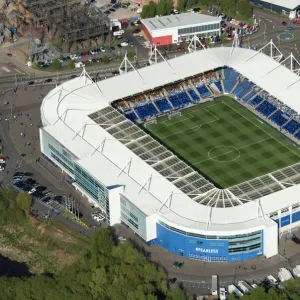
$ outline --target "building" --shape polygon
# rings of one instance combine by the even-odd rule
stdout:
[[[193,13],[186,13],[182,14],[172,15],[146,19],[142,19],[142,27],[145,34],[149,40],[153,45],[168,45],[180,42],[183,38],[187,38],[192,37],[195,35],[203,37],[208,36],[216,35],[220,35],[221,25],[220,27],[221,20],[216,17],[201,14]]]
[[[287,14],[291,11],[299,10],[300,8],[300,0],[252,0],[248,2],[253,5],[257,6],[261,8],[267,9],[280,14]]]
[[[300,227],[300,206],[298,197],[300,190],[300,163],[226,189],[218,188],[160,144],[111,105],[115,101],[136,95],[212,70],[228,67],[232,68],[275,97],[294,111],[300,111],[300,105],[297,99],[300,86],[299,77],[290,70],[265,54],[249,49],[225,47],[219,47],[195,52],[144,68],[95,83],[88,76],[84,71],[80,77],[67,81],[56,87],[43,99],[41,110],[40,144],[42,153],[50,160],[73,178],[75,187],[106,214],[106,222],[112,226],[121,222],[127,225],[148,245],[157,244],[172,252],[191,259],[224,262],[247,260],[262,255],[269,257],[278,254],[278,241],[280,233]],[[168,168],[168,174],[173,174],[171,178],[163,174]],[[195,199],[190,194],[198,194]]]

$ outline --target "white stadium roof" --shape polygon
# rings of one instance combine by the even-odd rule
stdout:
[[[277,5],[282,7],[285,8],[291,9],[291,10],[296,8],[300,5],[300,1],[298,0],[260,0],[263,2],[269,3],[273,5]]]
[[[199,51],[147,67],[102,81],[94,83],[85,75],[66,82],[55,88],[45,97],[41,109],[42,121],[45,126],[43,130],[52,136],[77,157],[80,165],[107,186],[120,184],[125,186],[124,195],[146,214],[161,213],[164,218],[178,227],[213,231],[242,230],[251,226],[257,227],[268,224],[268,220],[262,216],[297,202],[296,196],[300,191],[300,164],[277,171],[224,190],[218,189],[140,129],[116,110],[110,106],[111,102],[123,98],[214,69],[225,66],[231,67],[296,111],[300,111],[300,102],[296,101],[300,85],[300,78],[288,69],[264,54],[248,49],[220,47]]]
[[[178,28],[191,26],[197,24],[209,24],[215,22],[220,22],[220,19],[217,17],[194,13],[183,13],[183,14],[163,16],[159,17],[150,18],[146,19],[142,19],[142,23],[151,31],[152,31],[171,28],[178,27]]]

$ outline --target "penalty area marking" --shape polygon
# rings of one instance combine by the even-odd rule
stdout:
[[[162,121],[161,124],[163,124],[168,127],[173,125],[177,123],[182,123],[180,122],[193,118],[191,117],[195,117],[193,114],[193,112],[195,112],[199,110],[204,110],[211,115],[214,119],[210,121],[201,124],[197,124],[197,125],[190,128],[185,129],[171,134],[166,136],[162,136],[158,133],[154,132],[160,139],[166,138],[182,133],[189,133],[194,132],[200,129],[201,127],[201,126],[205,125],[218,121],[219,119],[218,117],[207,109],[208,107],[218,105],[223,103],[221,102],[216,104],[208,106],[207,108],[201,108],[193,111],[189,113],[186,113],[191,116],[188,118],[182,119],[180,120],[181,121],[173,122],[169,125],[166,124],[166,121]],[[178,117],[176,118],[180,118],[184,116],[182,115]],[[171,119],[172,120],[167,120],[169,121],[173,120]]]

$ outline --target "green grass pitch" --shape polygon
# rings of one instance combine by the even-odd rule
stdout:
[[[157,124],[148,125],[147,129],[156,139],[160,141],[176,154],[186,161],[206,177],[222,188],[226,188],[299,162],[300,158],[300,149],[286,138],[282,139],[280,132],[276,130],[228,96],[221,96],[213,101],[200,104],[181,111],[181,116],[176,116],[170,119],[166,116],[159,118]]]

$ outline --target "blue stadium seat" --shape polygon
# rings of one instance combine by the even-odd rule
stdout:
[[[158,112],[154,105],[151,103],[146,103],[146,104],[135,107],[134,109],[140,118],[142,120],[143,120],[150,117],[155,116]]]
[[[264,101],[257,107],[256,106],[256,110],[262,114],[267,117],[273,113],[277,108],[273,105],[267,101],[266,100]]]
[[[291,120],[285,125],[284,125],[283,129],[285,129],[288,133],[293,134],[300,128],[300,124],[296,121],[295,120]]]
[[[225,79],[223,83],[224,83],[224,86],[225,92],[230,93],[232,89],[236,83],[237,78],[239,74],[232,69],[230,68],[224,68]]]
[[[253,87],[253,83],[249,81],[246,79],[242,80],[244,81],[239,82],[232,93],[234,94],[240,99],[248,93],[250,92],[250,91]]]
[[[182,93],[177,93],[179,94],[169,96],[169,99],[175,108],[183,107],[191,103],[191,101],[186,92],[180,92]]]
[[[300,139],[300,131],[298,131],[294,136],[298,139]]]
[[[191,90],[188,90],[188,92],[192,98],[194,100],[192,101],[199,102],[200,102],[200,98],[197,94],[193,89],[189,89]]]
[[[253,90],[249,93],[249,94],[244,96],[242,100],[246,102],[249,102],[251,98],[253,98],[257,93],[257,91]]]
[[[260,103],[264,101],[264,100],[261,96],[257,96],[251,100],[250,101],[249,103],[253,106],[255,107],[260,104]]]
[[[282,111],[279,110],[275,112],[269,119],[273,122],[279,126],[283,126],[288,120],[288,119],[284,117]]]
[[[221,79],[223,75],[222,73],[222,69],[218,69],[217,72],[219,76],[219,79]]]
[[[127,118],[133,122],[136,122],[138,119],[134,112],[129,112],[131,113],[126,113],[125,115]]]
[[[197,89],[201,97],[204,98],[210,96],[211,94],[205,85],[201,85],[203,86],[197,87]]]
[[[167,111],[172,110],[172,108],[170,104],[167,99],[163,98],[162,99],[156,100],[155,103],[159,110],[163,113]]]
[[[217,87],[222,94],[223,92],[223,90],[222,85],[220,81],[216,81],[214,82]]]

